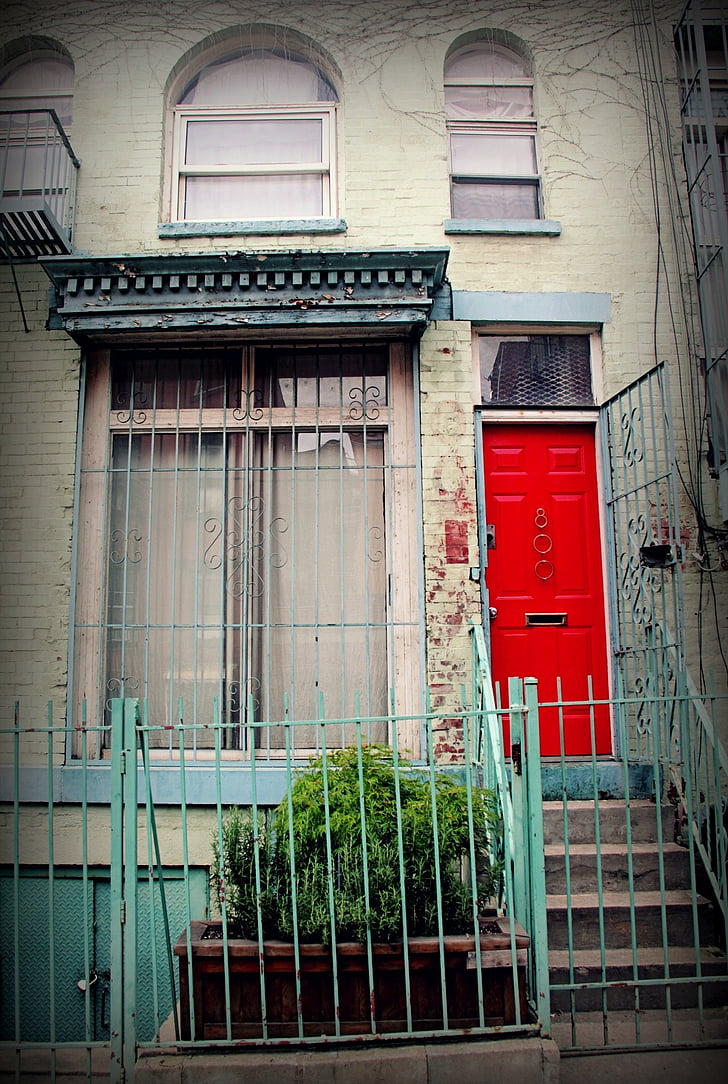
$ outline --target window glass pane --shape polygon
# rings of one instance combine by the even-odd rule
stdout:
[[[534,175],[536,171],[536,162],[534,138],[530,135],[503,135],[487,133],[452,133],[451,138],[451,166],[453,174],[498,175]]]
[[[41,96],[29,98],[0,98],[0,109],[5,110],[55,110],[61,125],[65,128],[70,127],[72,119],[72,107],[73,99],[69,96]],[[16,131],[24,132],[28,129],[35,137],[40,131],[45,132],[46,129],[55,136],[57,130],[45,113],[30,113],[2,118],[3,129],[9,124],[14,135]]]
[[[452,183],[452,214],[454,218],[471,219],[536,219],[540,216],[537,184],[504,184],[495,182],[473,183]]]
[[[242,52],[216,60],[202,69],[186,87],[179,99],[179,104],[212,106],[221,105],[243,106],[269,104],[291,104],[321,101],[337,101],[335,91],[322,72],[310,62],[297,55],[277,50],[257,49]]]
[[[141,351],[115,351],[112,357],[112,387],[111,410],[127,418],[131,408],[151,418],[153,410],[236,407],[240,405],[240,381],[241,353],[239,349],[160,350],[148,355]]]
[[[276,407],[307,406],[336,407],[342,409],[342,421],[377,420],[380,408],[387,404],[387,350],[383,347],[373,346],[365,349],[353,347],[283,349],[259,350],[257,356],[265,375],[256,379],[262,402]]]
[[[62,58],[45,58],[26,63],[16,68],[0,80],[0,108],[9,110],[54,109],[64,128],[71,126],[74,82],[74,69],[71,62]],[[48,118],[40,116],[28,118],[30,127],[45,127]]]
[[[281,119],[219,120],[191,120],[187,122],[185,163],[190,166],[211,165],[223,166],[228,165],[278,164],[300,162],[317,163],[322,161],[322,120],[313,118],[299,119]]]
[[[71,62],[62,58],[47,57],[47,58],[29,61],[19,66],[0,79],[0,92],[9,92],[20,95],[37,95],[47,91],[72,91],[74,83],[74,69]]]
[[[480,337],[481,399],[486,403],[527,406],[593,405],[590,359],[589,337],[584,335],[532,335],[500,337],[484,335]]]
[[[466,46],[458,50],[446,61],[445,70],[446,78],[497,78],[524,78],[530,75],[527,62],[514,51],[498,43],[479,41]]]
[[[364,714],[380,714],[386,710],[386,567],[384,548],[384,481],[382,433],[321,431],[260,437],[260,468],[252,483],[259,497],[261,542],[254,555],[267,589],[256,598],[253,619],[256,636],[257,670],[263,674],[261,709],[262,719],[283,719],[286,693],[292,719],[317,718],[319,693],[324,695],[329,715],[355,715],[354,691],[359,691]]]
[[[323,177],[319,174],[291,174],[241,177],[191,177],[186,179],[183,218],[193,220],[224,220],[229,219],[310,217],[323,215]]]
[[[514,118],[529,117],[533,115],[532,92],[529,87],[505,86],[500,87],[464,86],[450,86],[445,88],[445,104],[448,117],[465,119],[472,118]]]
[[[125,348],[111,352],[111,458],[105,475],[104,588],[100,633],[103,700],[119,695],[148,696],[152,746],[172,752],[180,740],[164,726],[211,721],[216,696],[223,720],[231,725],[224,744],[236,748],[251,697],[255,719],[281,720],[287,704],[292,718],[318,718],[322,693],[328,717],[355,716],[357,691],[363,714],[386,715],[388,681],[387,646],[393,620],[387,615],[386,481],[400,464],[385,467],[387,439],[383,426],[366,425],[361,401],[370,388],[386,392],[387,347],[378,343],[308,344],[254,348]],[[218,411],[202,411],[220,402],[239,403],[243,359],[250,356],[260,377],[245,396],[267,386],[269,394],[288,380],[288,406],[296,396],[337,406],[339,421],[316,428],[296,424],[296,413],[252,432],[240,412],[225,420]],[[297,747],[314,745],[317,728],[306,726],[295,733]],[[187,748],[211,746],[214,733],[190,734]],[[199,421],[179,416],[180,405],[199,405]],[[370,732],[368,740],[385,740],[386,724]],[[359,390],[353,412],[348,391]],[[99,621],[98,603],[86,621]],[[86,473],[84,484],[100,476],[96,470]],[[274,734],[265,741],[275,749]]]

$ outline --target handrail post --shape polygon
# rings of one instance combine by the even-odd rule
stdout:
[[[509,713],[510,745],[511,765],[511,787],[513,810],[513,851],[512,855],[513,873],[513,917],[530,933],[531,921],[528,881],[529,849],[528,825],[529,814],[523,769],[524,723],[523,687],[521,679],[511,677],[508,684],[509,692]]]
[[[137,890],[137,765],[136,752],[139,703],[137,699],[114,698],[111,702],[111,837],[110,1006],[110,1084],[126,1084],[133,1079],[136,1048],[136,912]]]
[[[538,704],[538,683],[534,677],[526,677],[524,681],[526,706],[525,723],[525,753],[523,759],[527,800],[527,830],[529,834],[529,872],[532,958],[534,971],[535,999],[543,1036],[550,1036],[551,1030],[550,993],[548,952],[543,805]]]

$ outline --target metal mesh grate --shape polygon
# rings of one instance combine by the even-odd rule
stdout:
[[[568,335],[533,335],[512,337],[482,336],[481,341],[481,389],[483,401],[496,404],[519,406],[576,406],[593,405],[590,364],[589,336]]]

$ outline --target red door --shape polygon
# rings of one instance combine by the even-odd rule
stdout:
[[[594,700],[608,698],[608,669],[601,543],[593,427],[586,425],[484,425],[486,512],[490,537],[486,578],[490,605],[497,611],[490,624],[493,675],[505,700],[509,676],[538,678],[540,702],[557,700],[557,676],[561,677],[561,700],[584,700],[588,697],[587,675],[591,675]],[[582,704],[563,709],[564,746],[566,755],[583,755],[592,752],[590,709]],[[560,753],[559,713],[556,707],[540,709],[542,756]],[[611,753],[610,717],[607,705],[594,709],[596,753]]]

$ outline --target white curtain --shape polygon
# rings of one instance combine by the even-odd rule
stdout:
[[[337,431],[322,433],[287,433],[257,436],[192,433],[121,436],[114,441],[108,557],[107,640],[107,695],[147,696],[152,725],[167,726],[179,723],[178,697],[182,697],[185,723],[210,723],[214,695],[232,723],[251,694],[257,719],[280,721],[287,705],[291,719],[317,719],[321,693],[329,718],[355,715],[355,690],[359,693],[361,714],[385,714],[387,703],[383,440],[380,435]],[[212,731],[199,730],[193,741],[198,747],[213,744]],[[152,745],[176,745],[165,730],[153,734]],[[309,728],[297,737],[297,745],[315,745],[315,733]],[[246,459],[251,444],[253,461]]]

